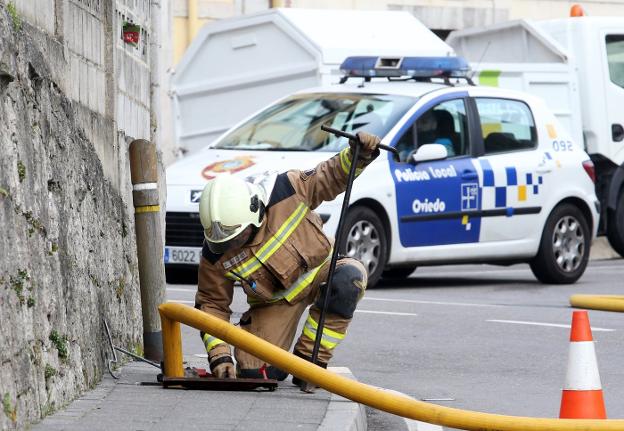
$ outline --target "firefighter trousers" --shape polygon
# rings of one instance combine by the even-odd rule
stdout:
[[[330,265],[328,261],[320,270],[312,283],[291,303],[284,299],[271,303],[254,304],[243,315],[240,320],[241,328],[283,349],[288,351],[292,345],[300,319],[307,307],[311,305],[301,333],[292,352],[305,359],[311,359],[323,298],[320,287],[327,279]],[[358,301],[363,297],[367,281],[367,274],[363,265],[355,259],[344,257],[337,260],[329,303],[324,325],[318,357],[318,363],[326,366],[332,356],[333,351],[344,338]],[[240,377],[263,377],[265,362],[238,348],[234,352]],[[284,380],[288,375],[270,366],[270,371],[268,377]]]

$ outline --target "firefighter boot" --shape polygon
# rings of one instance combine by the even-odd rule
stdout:
[[[295,376],[292,377],[292,382],[295,386],[299,386],[303,391],[308,383],[304,381]],[[305,355],[296,351],[293,352],[294,355],[302,358],[309,362],[311,362],[311,357]],[[327,363],[318,362],[317,365],[325,369],[327,369]],[[315,389],[319,386],[314,386]]]

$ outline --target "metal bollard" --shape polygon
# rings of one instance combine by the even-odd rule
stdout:
[[[160,314],[162,321],[163,338],[164,347],[163,374],[167,377],[184,377],[183,356],[182,351],[181,328],[180,322],[169,318],[165,313],[161,311]]]
[[[129,148],[131,175],[131,179],[133,186],[133,201],[135,209],[135,223],[143,323],[144,357],[158,362],[163,359],[163,352],[161,324],[157,306],[165,302],[165,280],[163,256],[163,246],[160,216],[156,148],[154,144],[146,140],[139,139],[133,141]]]

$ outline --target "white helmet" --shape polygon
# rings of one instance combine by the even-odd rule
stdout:
[[[234,242],[233,240],[249,226],[260,227],[263,221],[266,203],[266,196],[264,188],[256,184],[249,183],[233,175],[225,174],[218,176],[207,183],[202,193],[199,208],[200,218],[204,231],[204,235],[211,251],[215,253],[222,254],[230,248]]]

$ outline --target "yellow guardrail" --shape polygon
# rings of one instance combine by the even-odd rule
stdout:
[[[570,303],[573,307],[606,311],[624,312],[624,296],[616,295],[584,295],[579,294],[570,296]]]
[[[166,303],[159,306],[162,323],[162,328],[164,355],[164,374],[168,377],[180,377],[184,376],[180,322],[215,336],[291,374],[341,396],[383,411],[407,418],[439,425],[467,430],[487,431],[575,431],[624,430],[624,420],[556,419],[508,416],[463,410],[430,404],[392,392],[377,388],[340,376],[308,362],[229,323],[201,311],[182,304],[174,303]]]

